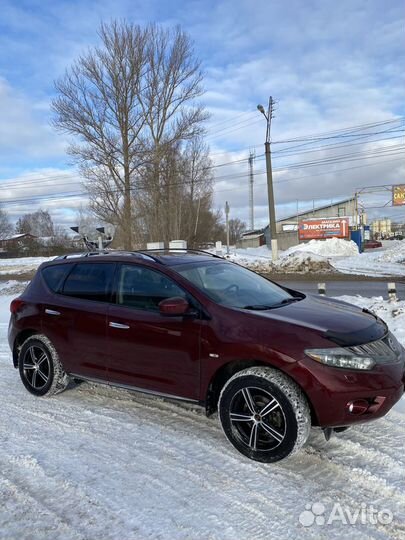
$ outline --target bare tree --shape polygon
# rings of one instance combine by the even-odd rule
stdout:
[[[31,234],[38,237],[51,237],[55,234],[53,221],[48,211],[46,210],[40,209],[33,213],[26,214],[18,219],[15,229],[17,233]]]
[[[160,157],[159,174],[159,181],[156,182],[154,163],[149,164],[142,173],[143,183],[142,189],[136,195],[134,207],[139,218],[138,230],[144,231],[144,240],[159,240],[167,242],[175,238],[181,238],[187,241],[189,245],[193,245],[208,233],[203,217],[210,211],[212,203],[212,186],[213,178],[211,161],[208,154],[208,149],[200,137],[195,137],[182,147],[178,144],[166,149]],[[155,214],[157,200],[161,202],[158,215]]]
[[[12,234],[13,230],[13,227],[10,222],[7,214],[5,210],[1,208],[0,209],[0,240],[8,237]]]
[[[242,234],[246,231],[247,227],[246,228],[246,223],[239,219],[240,218],[235,218],[229,220],[230,243],[234,245],[241,238]]]
[[[154,172],[148,179],[157,188],[149,190],[154,198],[154,215],[158,220],[160,206],[159,189],[162,164],[166,167],[173,147],[191,139],[202,132],[202,123],[206,116],[202,108],[193,102],[202,93],[200,64],[194,57],[190,38],[179,29],[167,30],[155,25],[144,28],[133,24],[112,22],[111,24],[102,24],[100,30],[101,45],[82,55],[55,85],[59,95],[51,104],[55,113],[54,126],[76,137],[76,141],[68,150],[80,167],[90,196],[91,206],[97,216],[114,225],[124,233],[124,247],[129,250],[132,245],[134,223],[140,221],[133,213],[133,196],[144,184],[141,175],[148,163],[152,163]]]

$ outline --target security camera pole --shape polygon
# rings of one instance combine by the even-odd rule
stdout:
[[[274,195],[273,188],[272,167],[271,160],[270,137],[271,119],[273,118],[274,100],[270,95],[267,113],[262,105],[258,104],[257,109],[263,114],[266,119],[267,125],[266,132],[265,153],[267,177],[269,211],[269,223],[271,240],[272,260],[275,261],[278,257],[278,247],[276,225]]]

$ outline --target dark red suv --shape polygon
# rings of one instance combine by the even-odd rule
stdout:
[[[368,311],[334,300],[308,295],[279,286],[251,271],[218,257],[194,252],[144,252],[66,255],[43,264],[23,294],[12,302],[9,338],[14,363],[27,390],[40,397],[64,390],[70,380],[85,379],[199,403],[205,406],[208,416],[218,410],[223,429],[230,442],[243,454],[258,461],[273,462],[284,458],[304,445],[312,426],[321,426],[327,433],[384,416],[403,394],[405,352],[383,321]]]

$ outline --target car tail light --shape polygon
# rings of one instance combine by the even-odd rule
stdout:
[[[10,305],[10,312],[13,314],[17,313],[25,304],[25,303],[21,298],[17,298],[13,300],[12,301]]]

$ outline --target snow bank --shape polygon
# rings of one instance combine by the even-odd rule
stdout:
[[[330,272],[334,270],[327,258],[312,253],[304,252],[291,253],[289,256],[283,256],[273,264],[273,271],[278,272],[303,273],[315,272],[317,273]]]
[[[287,256],[301,252],[311,253],[317,255],[325,257],[345,257],[359,255],[357,244],[352,241],[345,240],[338,238],[331,238],[326,240],[312,240],[307,243],[304,243],[293,246],[284,252],[283,251],[283,256]]]
[[[350,274],[387,277],[392,276],[405,276],[405,241],[394,241],[385,243],[383,251],[368,251],[363,253],[359,256],[331,260],[332,266],[338,271]]]
[[[378,252],[378,257],[375,259],[379,262],[396,263],[405,263],[405,240],[400,241],[393,241],[391,246],[382,252]]]

